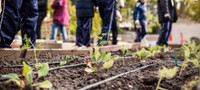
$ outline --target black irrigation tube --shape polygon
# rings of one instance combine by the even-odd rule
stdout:
[[[99,82],[94,83],[79,89],[77,90],[84,90],[92,88],[104,83],[115,79],[123,75],[130,74],[128,73],[136,72],[136,71],[144,69],[154,65],[156,64],[149,64],[151,65],[147,65],[133,70],[119,74],[106,79]]]
[[[18,65],[4,66],[0,65],[0,68],[22,68],[24,66],[22,65]],[[61,64],[59,63],[63,61],[56,61],[52,62],[48,62],[49,65],[52,65],[59,64]],[[128,56],[130,57],[119,57],[119,59],[123,59],[134,58],[133,56]],[[87,58],[81,58],[77,60],[83,60],[91,58],[89,57],[85,57]],[[36,64],[29,64],[29,66],[34,66]]]
[[[79,63],[81,64],[68,65],[59,67],[51,68],[48,70],[51,71],[60,69],[69,68],[80,66],[85,66],[87,64],[83,63]],[[2,78],[4,77],[0,78],[0,81],[4,81],[10,79],[8,78]],[[38,74],[38,72],[33,72],[33,74]],[[18,75],[18,77],[21,77],[23,75]]]
[[[4,66],[0,65],[0,68],[22,68],[24,66],[22,65],[16,65],[8,66]],[[58,64],[63,61],[56,61],[54,62],[48,62],[49,66],[50,65]],[[29,66],[34,66],[36,64],[29,64]]]

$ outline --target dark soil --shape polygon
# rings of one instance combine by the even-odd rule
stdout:
[[[132,90],[138,88],[136,89],[143,90],[155,90],[157,83],[159,79],[158,69],[162,67],[162,66],[166,66],[168,68],[172,68],[175,64],[174,59],[174,55],[180,55],[179,49],[174,49],[173,52],[161,53],[146,59],[142,59],[145,61],[141,62],[140,62],[139,58],[126,59],[125,61],[125,65],[123,65],[123,61],[121,60],[115,61],[114,66],[109,69],[101,69],[103,68],[98,69],[98,71],[94,73],[86,74],[84,70],[86,66],[82,66],[64,69],[57,70],[49,72],[49,74],[45,77],[40,79],[40,81],[46,80],[47,79],[51,81],[53,85],[53,86],[52,90],[73,90],[81,88],[90,84],[96,83],[96,82],[104,80],[115,75],[135,69],[139,67],[140,67],[151,64],[155,64],[155,65],[146,69],[140,70],[136,72],[128,74],[113,80],[105,83],[93,88],[90,89],[93,90],[95,89],[100,90]],[[167,89],[172,90],[181,90],[181,87],[186,83],[192,80],[196,76],[198,75],[198,69],[197,69],[192,65],[188,65],[188,66],[183,72],[181,76],[178,75],[179,71],[178,71],[176,76],[171,79],[163,79],[160,86]],[[1,66],[2,65],[14,65],[21,64],[22,61],[25,61],[30,64],[31,63],[35,63],[34,59],[16,59],[2,58],[0,61]],[[39,57],[39,61],[42,62],[46,62],[63,60],[65,59],[65,55],[56,55],[44,54]],[[2,68],[1,71],[0,75],[11,73],[16,73],[20,74],[21,73],[21,69],[14,68],[10,69],[8,69]],[[9,84],[5,84],[5,82],[0,82],[0,89],[2,88],[6,89],[10,88],[12,89],[17,87],[13,84],[15,83]],[[72,59],[76,59],[70,64],[82,63],[85,61],[83,60],[78,60],[78,58],[87,57],[85,56],[72,56]],[[176,58],[178,58],[178,63],[180,64],[183,62],[184,58],[180,56]],[[116,54],[120,54],[119,50],[118,52],[111,52]]]

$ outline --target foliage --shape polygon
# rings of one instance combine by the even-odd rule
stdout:
[[[174,77],[176,74],[178,67],[175,67],[171,69],[167,69],[167,68],[163,66],[163,69],[159,69],[159,71],[158,71],[160,75],[160,80],[159,78],[158,84],[156,88],[156,90],[161,89],[165,89],[163,88],[162,88],[159,86],[161,82],[161,80],[165,78],[169,79]]]
[[[30,86],[30,85],[34,87],[45,88],[51,88],[52,86],[51,82],[50,82],[47,80],[43,82],[35,83],[39,80],[38,79],[47,75],[49,70],[49,65],[47,64],[42,64],[42,66],[38,72],[38,76],[33,82],[33,75],[32,77],[33,69],[24,62],[23,63],[23,70],[22,74],[25,78],[25,80],[20,80],[18,76],[16,75],[18,74],[13,74],[3,75],[2,77],[8,78],[10,79],[6,82],[9,83],[11,81],[17,82],[16,83],[20,88],[24,88],[26,86]]]
[[[193,63],[194,66],[198,68],[199,68],[199,73],[200,71],[200,60],[199,62],[200,58],[200,45],[196,45],[195,41],[192,41],[192,43],[186,44],[182,46],[182,49],[184,49],[179,51],[183,54],[181,55],[184,55],[185,59],[181,67],[181,70],[179,74],[180,76],[182,72],[186,67],[188,62],[189,63]]]
[[[72,60],[69,59],[71,58],[67,55],[66,54],[65,61],[60,62],[60,64],[58,65],[63,66],[67,64],[68,66],[69,64]]]
[[[115,56],[111,56],[111,53],[104,52],[102,53],[99,52],[99,48],[96,48],[93,54],[93,50],[91,48],[90,53],[90,57],[93,62],[97,67],[93,67],[92,64],[92,62],[88,62],[90,61],[86,60],[87,67],[86,65],[85,71],[89,73],[94,72],[96,72],[100,65],[101,66],[103,63],[103,68],[106,69],[111,68],[113,65],[115,60],[116,60],[120,57],[116,55]]]
[[[28,39],[27,34],[25,34],[23,40],[25,42],[21,48],[21,50],[27,49],[31,49],[31,44],[30,46],[31,41],[31,38],[29,38]]]
[[[195,79],[187,83],[183,86],[182,87],[183,90],[193,90],[193,86],[194,87],[198,84],[199,80],[200,80],[198,76],[196,77],[195,78]]]
[[[126,48],[125,50],[124,44],[121,48],[122,54],[123,58],[124,56],[123,61],[123,65],[125,65],[125,62],[124,61],[127,54],[128,54],[128,50]]]
[[[137,48],[137,54],[140,58],[141,59],[145,57],[146,57],[146,58],[151,56],[151,53],[144,48],[143,48],[139,51]]]
[[[188,18],[197,22],[200,22],[200,13],[199,15],[200,11],[200,0],[181,0],[179,1],[180,9],[178,9],[178,13],[179,17],[184,18]]]

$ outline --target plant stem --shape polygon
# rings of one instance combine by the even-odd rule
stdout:
[[[39,77],[38,77],[34,80],[33,85],[38,81]]]
[[[161,76],[158,82],[158,86],[157,84],[156,90],[158,90],[159,89],[162,78]]]
[[[182,71],[184,66],[183,65],[184,65],[186,61],[184,60],[183,64],[182,64],[181,70],[179,74],[180,77],[182,73]]]
[[[22,88],[22,84],[23,74],[23,69],[22,69],[20,81],[20,88]]]

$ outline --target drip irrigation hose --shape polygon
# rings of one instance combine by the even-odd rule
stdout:
[[[104,83],[115,79],[122,76],[130,73],[135,72],[139,70],[141,70],[149,67],[154,65],[156,64],[149,64],[151,65],[147,65],[133,70],[119,74],[106,79],[96,83],[91,84],[82,88],[78,89],[79,90],[85,90],[93,88],[99,85]]]
[[[22,68],[24,66],[22,65],[16,65],[8,66],[4,66],[0,65],[0,68]],[[59,64],[64,61],[56,61],[54,62],[48,62],[49,65],[52,65]],[[134,58],[134,56],[131,56],[127,57],[119,57],[119,59],[127,59]],[[77,60],[83,60],[91,58],[89,57],[85,57],[87,58],[81,58]],[[29,66],[34,66],[36,64],[29,64]],[[43,62],[42,64],[44,64]]]
[[[81,64],[68,65],[59,67],[51,68],[48,70],[51,71],[60,69],[69,68],[80,66],[85,66],[87,64],[83,63],[79,63]],[[4,81],[10,79],[8,78],[2,78],[4,77],[0,78],[0,81]],[[38,74],[38,72],[33,72],[33,75]],[[21,77],[21,75],[18,75],[18,77]]]

